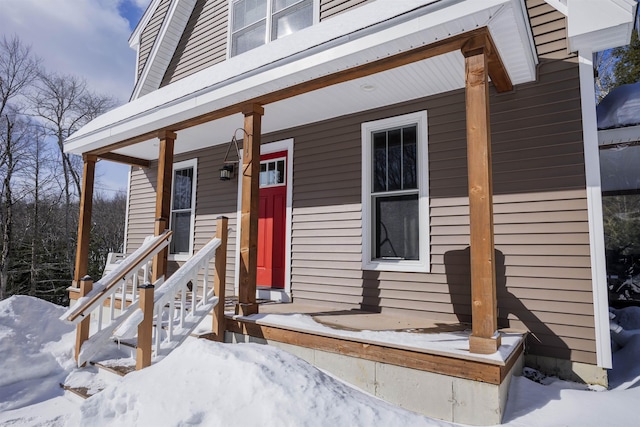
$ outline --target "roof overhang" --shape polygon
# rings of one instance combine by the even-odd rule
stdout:
[[[65,144],[65,151],[75,154],[109,152],[146,159],[157,158],[157,150],[149,149],[157,131],[165,129],[177,131],[176,154],[226,142],[242,121],[237,106],[247,102],[260,102],[264,104],[263,134],[275,131],[457,89],[464,88],[464,58],[458,50],[419,58],[395,68],[378,72],[373,68],[356,78],[330,85],[321,85],[315,90],[298,94],[292,91],[306,82],[320,82],[396,55],[425,47],[438,46],[448,39],[486,27],[511,82],[515,84],[534,81],[536,56],[522,0],[410,0],[399,2],[392,0],[380,0],[359,7],[357,20],[348,12],[303,30],[298,35],[281,39],[237,56],[150,93],[97,118],[69,138]],[[201,123],[199,117],[207,117]]]
[[[628,44],[635,23],[637,0],[566,0],[568,16],[568,29],[569,47],[571,51],[587,50],[592,52],[596,52]]]

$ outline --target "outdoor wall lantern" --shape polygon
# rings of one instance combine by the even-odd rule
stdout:
[[[234,133],[230,142],[227,148],[222,167],[219,171],[220,171],[220,180],[225,181],[229,181],[234,177],[235,167],[236,164],[239,164],[240,156],[236,134],[240,130],[246,135],[250,137],[243,128],[237,128]],[[237,160],[228,160],[229,152],[232,145],[235,146],[237,156]]]

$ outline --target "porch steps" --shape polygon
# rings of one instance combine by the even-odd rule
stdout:
[[[120,382],[125,375],[135,370],[135,361],[132,359],[115,359],[111,361],[106,360],[99,362],[91,362],[84,368],[74,372],[67,377],[64,383],[60,383],[60,387],[66,392],[74,396],[82,399],[86,399],[99,393],[107,387],[113,384]],[[122,363],[124,360],[130,360],[133,364]]]

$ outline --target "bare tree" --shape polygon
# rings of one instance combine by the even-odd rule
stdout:
[[[30,47],[23,45],[16,36],[8,40],[4,35],[0,42],[0,117],[4,114],[6,108],[13,99],[20,96],[24,96],[26,90],[37,75],[39,71],[39,61],[31,54]]]
[[[2,200],[0,211],[1,225],[0,274],[0,300],[6,298],[9,281],[9,269],[12,261],[11,259],[13,239],[13,229],[14,219],[13,215],[14,199],[12,181],[17,171],[27,144],[27,140],[29,133],[29,124],[14,108],[8,107],[0,119],[2,123],[2,132],[0,132],[0,144],[5,157],[0,168],[4,176],[1,183],[0,192]]]
[[[27,90],[33,79],[37,75],[39,67],[38,60],[31,55],[30,48],[23,45],[17,37],[9,39],[3,36],[0,43],[0,169],[3,177],[0,189],[2,200],[0,212],[1,224],[0,271],[0,300],[6,298],[9,281],[9,269],[11,262],[11,258],[13,234],[13,210],[14,200],[11,187],[13,176],[18,166],[19,154],[24,136],[24,124],[21,120],[16,105],[20,98],[25,96]]]
[[[31,99],[35,115],[43,121],[43,125],[53,137],[57,143],[63,169],[66,214],[64,224],[65,236],[67,236],[66,251],[69,269],[72,274],[73,262],[72,220],[70,210],[73,194],[79,195],[81,191],[80,170],[80,162],[76,156],[64,152],[64,141],[82,126],[114,106],[115,102],[111,97],[92,93],[88,89],[84,80],[76,76],[42,72],[39,76],[38,83]]]

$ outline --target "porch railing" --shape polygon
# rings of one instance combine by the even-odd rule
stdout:
[[[75,304],[66,311],[60,319],[77,325],[77,331],[75,355],[80,367],[97,353],[110,339],[112,333],[138,305],[138,284],[148,282],[150,273],[150,263],[154,256],[167,247],[171,239],[172,231],[168,230],[159,235],[147,237],[142,246],[124,259],[101,279],[95,283],[87,276],[80,281],[80,297]],[[95,319],[93,336],[90,333],[92,313]],[[105,308],[105,303],[109,299],[108,308]]]
[[[114,269],[97,282],[91,284],[91,289],[83,295],[81,289],[81,296],[74,305],[67,310],[60,319],[75,324],[79,323],[88,315],[97,309],[102,307],[107,298],[111,298],[110,311],[111,321],[114,317],[116,292],[120,291],[123,307],[127,300],[136,301],[136,294],[135,290],[138,284],[140,272],[142,272],[144,282],[148,282],[149,272],[149,263],[155,255],[168,246],[173,232],[168,230],[157,236],[151,236],[145,239],[143,245],[126,258]],[[128,280],[132,280],[131,293],[128,292]],[[97,315],[102,317],[102,309]],[[86,277],[82,281],[87,282]]]
[[[193,331],[220,301],[220,296],[216,294],[212,281],[210,280],[211,262],[215,257],[218,248],[222,247],[222,240],[216,236],[191,258],[177,271],[159,287],[154,292],[152,342],[150,351],[153,362],[165,356],[182,343]],[[140,325],[146,315],[143,307],[138,307],[132,315],[113,334],[114,338],[121,339],[131,338],[138,334]]]
[[[171,235],[170,230],[146,241],[141,248],[123,260],[121,264],[103,278],[83,297],[60,318],[75,323],[87,323],[87,331],[82,331],[78,325],[76,345],[76,359],[80,367],[92,358],[110,341],[137,338],[137,358],[136,365],[138,369],[149,365],[152,358],[156,360],[164,356],[179,345],[214,308],[213,333],[215,339],[222,340],[224,332],[224,294],[228,219],[219,217],[216,236],[163,283],[159,281],[152,285],[148,281],[148,270],[145,266],[154,256],[168,245]],[[106,325],[102,318],[103,305],[108,297],[112,298],[109,318]],[[114,299],[118,289],[122,296],[121,310],[118,316],[113,315]],[[93,334],[89,338],[88,329],[89,315],[94,311],[98,321]],[[130,295],[126,291],[126,282],[129,277],[136,283]],[[210,280],[211,262],[215,258],[214,283]],[[142,268],[144,280],[139,286],[138,275]],[[120,280],[124,283],[119,286],[115,286]],[[223,303],[217,304],[220,299]]]

